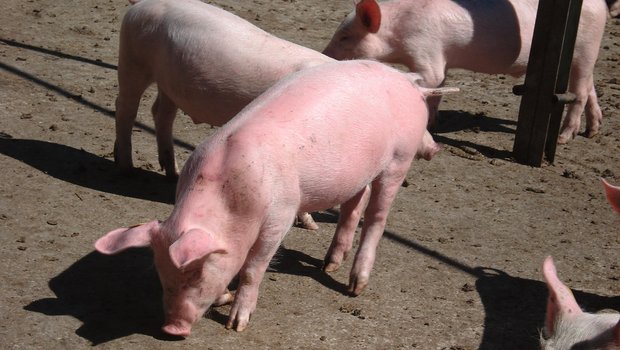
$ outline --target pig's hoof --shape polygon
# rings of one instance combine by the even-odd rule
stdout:
[[[226,305],[232,303],[234,299],[234,295],[229,291],[227,291],[219,297],[213,302],[213,306],[219,306]]]
[[[311,230],[318,230],[319,227],[314,220],[311,215],[311,214],[310,214],[306,212],[298,214],[298,218],[299,226],[306,229]]]
[[[588,138],[591,138],[597,135],[600,132],[596,129],[586,129],[584,136]]]
[[[571,134],[570,136],[564,135],[559,135],[557,143],[560,144],[566,144],[570,141],[571,141],[573,137]]]
[[[330,262],[323,267],[323,271],[328,272],[334,272],[338,270],[340,266],[340,264],[332,262]]]
[[[368,280],[361,278],[351,277],[351,280],[349,286],[348,291],[351,296],[357,296],[361,294],[366,287],[368,283]]]
[[[249,318],[244,320],[240,319],[238,320],[230,317],[226,325],[226,329],[233,329],[238,332],[242,332],[246,329],[249,322]]]

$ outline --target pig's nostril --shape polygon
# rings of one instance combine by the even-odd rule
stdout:
[[[174,324],[167,324],[162,327],[163,332],[164,332],[170,335],[183,337],[187,337],[189,336],[191,332],[191,328],[187,326],[181,326]]]

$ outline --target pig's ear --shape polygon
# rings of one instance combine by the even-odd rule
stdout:
[[[374,33],[378,32],[381,22],[381,13],[379,4],[374,0],[361,0],[356,6],[356,15],[369,32]]]
[[[95,246],[96,250],[104,254],[114,254],[130,248],[139,247],[145,247],[150,245],[152,231],[159,229],[160,225],[159,221],[155,220],[148,223],[128,228],[119,228],[108,233],[96,241]]]
[[[601,178],[601,180],[604,186],[606,194],[606,196],[613,209],[620,214],[620,187],[618,186],[614,186],[608,183],[605,179]]]
[[[578,305],[570,289],[561,282],[557,276],[557,272],[552,257],[548,255],[543,264],[543,274],[549,290],[549,294],[547,302],[547,306],[545,324],[545,334],[550,337],[553,336],[556,321],[561,317],[573,317],[582,313],[582,311]]]
[[[176,267],[182,270],[188,267],[193,263],[201,260],[210,254],[215,253],[223,253],[225,252],[222,245],[210,234],[203,230],[197,229],[193,229],[186,232],[176,241],[169,247],[169,252],[171,260]]]

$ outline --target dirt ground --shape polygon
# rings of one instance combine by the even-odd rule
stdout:
[[[335,274],[325,274],[319,269],[335,228],[336,211],[315,214],[321,229],[315,232],[292,228],[277,259],[263,281],[257,309],[247,330],[241,333],[223,329],[229,308],[215,308],[196,325],[190,338],[177,342],[162,335],[161,292],[149,251],[140,249],[109,257],[93,252],[93,241],[111,229],[156,218],[165,219],[172,209],[174,185],[164,180],[158,166],[150,112],[153,90],[144,99],[133,135],[137,175],[126,179],[115,172],[112,155],[119,22],[128,6],[123,0],[3,0],[0,15],[0,318],[0,349],[75,349],[93,346],[104,349],[163,349],[176,348],[231,349],[535,349],[543,322],[546,292],[539,268],[545,256],[554,255],[562,279],[574,289],[577,300],[586,310],[620,309],[620,267],[618,259],[620,219],[606,203],[599,177],[620,184],[620,19],[609,20],[594,77],[605,119],[601,133],[592,139],[581,137],[558,149],[555,164],[536,168],[517,164],[511,157],[519,100],[510,90],[521,79],[452,71],[448,84],[463,88],[463,93],[445,97],[434,137],[446,146],[431,162],[415,161],[407,178],[411,186],[401,189],[390,216],[368,289],[355,299],[344,293],[351,261]],[[325,46],[341,19],[352,9],[351,1],[252,0],[243,2],[220,0],[212,2],[279,36],[318,50]],[[182,166],[193,146],[214,130],[207,125],[193,125],[188,117],[180,115],[175,125],[177,158]]]

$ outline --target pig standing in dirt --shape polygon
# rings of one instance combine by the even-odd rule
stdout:
[[[131,136],[141,96],[150,84],[157,83],[158,94],[152,108],[155,125],[160,165],[168,177],[177,178],[177,168],[173,147],[172,130],[178,107],[187,113],[195,123],[207,123],[217,126],[224,124],[256,97],[281,78],[295,71],[333,60],[318,52],[273,36],[244,20],[228,12],[196,0],[144,0],[130,2],[134,4],[128,11],[123,20],[120,37],[118,72],[119,93],[116,102],[116,139],[114,149],[115,160],[122,172],[128,172],[133,168]],[[301,226],[312,229],[318,228],[308,213],[300,215]]]
[[[492,74],[508,74],[519,78],[526,72],[538,4],[538,0],[490,0],[486,1],[466,0],[392,0],[378,3],[374,0],[362,0],[340,26],[323,53],[337,59],[371,58],[386,62],[403,64],[423,77],[423,86],[436,87],[443,83],[447,69],[458,68]],[[597,58],[607,16],[607,10],[604,0],[584,0],[571,69],[569,88],[576,96],[576,101],[568,106],[567,114],[559,136],[559,143],[566,143],[579,132],[582,112],[586,114],[586,137],[592,137],[598,133],[602,118],[593,82],[593,70]],[[432,122],[440,100],[429,101]]]
[[[541,350],[568,350],[572,349],[589,350],[620,350],[620,314],[608,314],[604,313],[594,314],[586,313],[581,310],[569,288],[562,283],[557,276],[556,268],[551,257],[547,257],[543,265],[543,273],[549,290],[549,294],[544,332],[541,342]],[[602,179],[608,200],[614,209],[620,214],[620,187],[612,186]]]
[[[192,326],[212,304],[219,304],[233,299],[226,289],[234,276],[239,274],[239,283],[226,327],[243,331],[256,307],[259,286],[270,261],[293,222],[296,212],[320,210],[341,204],[341,213],[332,245],[327,254],[326,263],[332,271],[337,268],[351,249],[354,234],[363,209],[363,199],[370,190],[360,242],[350,275],[349,292],[359,295],[367,284],[375,258],[375,251],[383,232],[391,204],[416,154],[430,157],[437,148],[426,130],[428,115],[423,92],[409,80],[408,75],[371,60],[328,63],[292,74],[267,91],[195,149],[185,165],[178,183],[176,204],[169,218],[162,222],[155,221],[132,228],[121,228],[110,232],[96,242],[96,250],[110,255],[131,247],[152,246],[156,266],[163,286],[166,323],[162,330],[173,335],[188,336]]]
[[[176,176],[177,172],[172,141],[172,128],[178,107],[188,114],[195,123],[207,123],[217,126],[224,124],[239,112],[246,105],[278,80],[295,71],[333,60],[318,52],[273,36],[234,14],[196,0],[144,0],[129,2],[135,3],[124,16],[121,28],[118,66],[119,94],[116,101],[116,129],[115,158],[120,168],[127,171],[132,168],[131,133],[142,94],[150,84],[157,83],[158,94],[152,110],[155,123],[160,165],[168,176]]]

